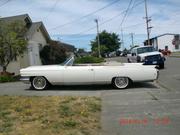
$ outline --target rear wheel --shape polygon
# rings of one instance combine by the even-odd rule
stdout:
[[[47,88],[48,86],[48,81],[46,80],[47,79],[42,76],[38,76],[33,78],[32,77],[31,85],[33,89],[39,90],[43,90]]]
[[[128,87],[130,83],[130,82],[129,78],[125,77],[115,77],[112,82],[113,86],[116,88],[120,89],[124,89]]]

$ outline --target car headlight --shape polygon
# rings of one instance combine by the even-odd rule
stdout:
[[[141,57],[141,61],[144,62],[146,59],[146,57]]]

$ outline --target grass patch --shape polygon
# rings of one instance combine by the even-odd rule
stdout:
[[[0,76],[0,83],[11,82],[16,81],[13,76],[1,75]]]
[[[42,134],[61,135],[96,135],[100,133],[100,121],[101,101],[99,98],[93,97],[58,97],[54,96],[50,97],[32,97],[10,96],[0,96],[0,135],[6,135],[4,134],[15,135],[23,134],[28,135],[37,135]]]
[[[171,55],[180,55],[180,52],[172,52]]]

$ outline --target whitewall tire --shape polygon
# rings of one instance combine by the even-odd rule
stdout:
[[[120,89],[124,89],[128,87],[130,83],[130,81],[128,77],[115,77],[112,82],[114,87]]]
[[[47,88],[48,86],[48,81],[46,80],[47,79],[42,76],[37,76],[33,78],[31,82],[31,85],[33,89],[38,90],[43,90]]]

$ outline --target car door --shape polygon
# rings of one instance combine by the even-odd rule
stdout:
[[[130,61],[131,62],[135,62],[135,56],[136,58],[135,53],[135,49],[132,49],[130,55],[129,53],[128,57]]]
[[[137,60],[137,50],[135,49],[133,49],[131,54],[131,58],[132,62],[135,62],[136,64]]]
[[[92,84],[94,80],[94,70],[92,66],[65,66],[64,71],[64,82],[65,86],[66,84],[70,85],[83,84]]]

